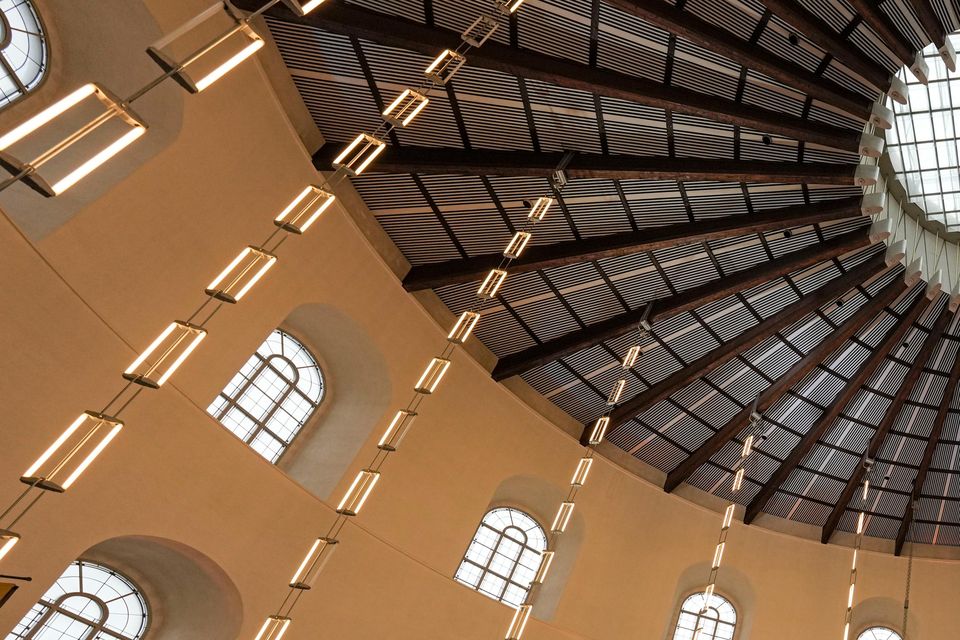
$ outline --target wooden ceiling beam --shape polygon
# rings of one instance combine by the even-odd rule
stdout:
[[[776,81],[798,90],[819,101],[837,108],[864,121],[869,118],[871,99],[841,86],[834,82],[818,76],[797,64],[779,57],[767,49],[741,39],[730,32],[709,22],[690,12],[679,9],[662,0],[606,0],[608,4],[646,21],[658,27],[765,75]]]
[[[956,71],[956,55],[951,46],[944,47],[949,44],[947,40],[947,34],[939,18],[936,14],[930,0],[910,0],[923,28],[927,35],[938,49],[941,56],[950,71]]]
[[[662,226],[546,245],[529,246],[520,257],[512,262],[508,270],[512,274],[532,271],[661,249],[675,246],[780,230],[838,220],[862,215],[861,197],[847,198],[759,211],[752,213]],[[491,253],[467,258],[414,266],[403,279],[403,287],[409,291],[433,289],[448,285],[479,280],[491,269],[498,267],[503,259],[503,253]]]
[[[762,511],[766,504],[795,469],[799,466],[816,444],[828,431],[842,412],[893,349],[898,347],[904,336],[926,307],[923,303],[926,298],[921,292],[915,298],[908,310],[895,324],[881,343],[860,366],[855,374],[848,380],[839,394],[831,403],[829,407],[811,427],[776,470],[747,507],[744,519],[745,524],[750,524]]]
[[[917,51],[906,37],[902,35],[890,19],[879,7],[875,0],[848,0],[856,11],[895,55],[905,67],[911,67],[914,63]]]
[[[577,153],[564,171],[569,179],[635,179],[691,181],[710,181],[836,185],[864,184],[858,179],[857,170],[861,165],[848,164],[783,162],[719,159],[681,158]],[[562,152],[507,151],[502,150],[437,148],[404,146],[400,148],[389,146],[378,156],[372,170],[376,172],[490,176],[524,176],[549,177],[564,157]],[[314,164],[319,170],[328,171],[332,161],[341,150],[340,145],[327,144],[314,155]]]
[[[941,438],[944,426],[960,377],[960,366],[956,362],[952,367],[938,412],[934,420],[914,483],[910,501],[906,504],[905,512],[898,530],[895,545],[895,554],[899,556],[902,552],[913,516],[912,503],[918,500],[922,494],[924,484],[936,450]]]
[[[868,322],[906,290],[906,285],[900,277],[890,283],[802,358],[772,384],[758,395],[757,410],[762,413],[791,388],[798,383],[828,356],[837,350],[847,339]],[[753,408],[748,405],[731,419],[667,475],[664,490],[670,493],[683,482],[745,428]]]
[[[948,308],[944,308],[937,318],[920,351],[915,359],[869,443],[865,456],[871,460],[875,460],[881,449],[894,422],[899,415],[903,405],[910,395],[953,315]],[[862,464],[857,466],[839,497],[822,530],[821,542],[827,544],[835,531],[851,500],[863,481],[866,471]]]
[[[628,422],[648,408],[720,367],[740,353],[758,344],[770,336],[797,322],[807,315],[832,302],[854,287],[872,279],[886,267],[883,254],[878,254],[842,275],[827,282],[823,285],[782,310],[694,361],[620,405],[611,412],[609,429],[611,434],[618,426]],[[585,428],[583,438],[589,434],[592,424]]]
[[[886,68],[866,56],[863,51],[834,30],[820,17],[810,12],[795,0],[762,0],[765,5],[776,15],[796,29],[880,91],[886,93],[890,88],[892,75]]]
[[[831,239],[783,256],[682,291],[669,297],[650,301],[651,311],[647,318],[652,323],[701,306],[812,265],[854,251],[870,244],[869,235],[862,229],[857,229]],[[635,330],[647,310],[645,306],[563,335],[516,353],[501,358],[492,373],[494,380],[501,380]]]
[[[489,40],[484,46],[468,53],[468,65],[497,71],[518,77],[536,80],[597,95],[624,100],[655,108],[747,128],[777,136],[822,145],[829,148],[858,153],[860,132],[810,121],[791,115],[664,84],[646,79],[509,46]],[[433,57],[445,48],[456,49],[461,43],[459,33],[331,0],[327,0],[322,9],[299,18],[281,4],[272,8],[266,14],[287,21],[355,37]],[[251,11],[259,8],[263,0],[237,0],[234,4],[242,9]]]

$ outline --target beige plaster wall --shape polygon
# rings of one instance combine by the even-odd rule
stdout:
[[[279,264],[239,306],[223,309],[211,323],[209,337],[166,387],[143,394],[124,415],[128,427],[67,495],[48,496],[16,527],[25,539],[0,566],[1,572],[34,576],[0,611],[0,632],[9,630],[70,561],[106,540],[133,536],[183,545],[214,565],[240,597],[240,638],[252,638],[265,615],[276,609],[290,575],[310,541],[332,521],[331,503],[369,457],[388,417],[404,403],[424,363],[442,346],[444,331],[420,302],[403,292],[393,272],[361,231],[363,211],[334,208],[305,236],[284,243]],[[259,64],[246,64],[200,96],[185,96],[181,128],[173,141],[33,246],[6,222],[0,223],[0,460],[0,504],[19,493],[18,475],[81,410],[98,408],[121,387],[120,373],[169,321],[187,315],[203,300],[203,287],[241,247],[270,233],[272,217],[315,173]],[[455,638],[465,640],[501,638],[512,612],[450,579],[479,519],[509,478],[529,477],[539,496],[562,491],[582,450],[563,428],[534,411],[510,388],[493,383],[478,361],[460,351],[438,394],[430,398],[360,517],[343,531],[343,544],[314,590],[303,598],[288,639]],[[701,586],[720,522],[720,513],[663,490],[602,455],[578,499],[579,543],[551,617],[531,623],[526,638],[667,639],[679,598]],[[363,443],[332,493],[321,487],[335,482],[315,473],[313,493],[250,451],[203,410],[268,332],[305,305],[326,305],[350,320],[354,338],[379,355],[384,381],[368,404],[381,410],[379,426],[353,433]],[[755,526],[734,525],[718,589],[733,598],[743,621],[740,640],[840,638],[850,550]],[[918,639],[951,638],[960,623],[960,567],[955,560],[918,559],[912,601]],[[860,575],[858,626],[897,619],[906,560],[868,551]],[[146,6],[166,30],[204,6],[205,2],[152,0]],[[0,207],[30,216],[20,201],[0,194]],[[310,464],[305,446],[300,459],[284,462],[291,473]],[[331,428],[349,432],[350,411],[342,411]],[[159,638],[170,618],[168,608],[149,633]],[[59,31],[82,27],[45,14]],[[10,118],[0,113],[0,128],[9,128]],[[185,571],[183,589],[194,588]],[[183,638],[206,637],[180,630]]]

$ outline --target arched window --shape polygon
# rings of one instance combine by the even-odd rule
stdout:
[[[318,406],[324,394],[324,382],[322,373],[315,359],[303,345],[287,333],[278,329],[273,331],[207,409],[209,413],[266,459],[275,463]]]
[[[46,40],[38,14],[29,0],[0,0],[0,108],[18,99],[37,86],[42,79],[47,67],[47,49]]]
[[[140,592],[128,578],[105,566],[79,560],[72,563],[7,637],[7,640],[138,640],[144,635],[147,625],[147,606]]]
[[[736,610],[730,602],[721,596],[715,594],[710,597],[708,603],[705,593],[695,593],[686,598],[682,604],[673,640],[688,640],[693,637],[695,631],[698,627],[702,627],[700,640],[729,640],[733,638],[736,626],[737,616]]]
[[[547,539],[543,528],[528,514],[513,508],[495,508],[487,513],[480,524],[455,576],[456,580],[492,598],[513,606],[522,604],[539,567],[541,554],[547,548]]]
[[[902,640],[902,636],[891,629],[884,627],[871,627],[862,632],[858,637],[858,640]]]

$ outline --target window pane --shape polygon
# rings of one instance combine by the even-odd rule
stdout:
[[[686,598],[682,605],[674,635],[672,640],[690,640],[697,628],[701,628],[701,640],[732,640],[735,631],[736,619],[736,612],[731,603],[721,596],[714,594],[707,603],[704,593],[696,593]]]
[[[0,70],[0,107],[10,103],[38,85],[44,76],[47,66],[47,49],[46,40],[37,14],[31,2],[27,0],[0,0]]]

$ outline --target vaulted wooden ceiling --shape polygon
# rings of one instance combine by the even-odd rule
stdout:
[[[442,91],[413,126],[393,134],[374,171],[352,180],[362,198],[413,266],[403,283],[408,290],[433,289],[455,314],[472,306],[477,282],[526,215],[526,201],[548,191],[547,177],[565,151],[577,152],[569,167],[570,182],[494,304],[486,308],[477,336],[500,358],[493,377],[520,375],[536,390],[585,424],[601,415],[622,354],[637,340],[637,323],[650,303],[653,331],[641,338],[643,354],[622,405],[615,410],[609,441],[667,473],[666,491],[685,483],[727,498],[752,402],[758,396],[764,422],[743,492],[749,523],[764,512],[821,527],[825,543],[836,530],[853,530],[852,498],[863,478],[863,455],[875,458],[868,534],[895,539],[898,554],[907,536],[912,496],[919,501],[910,537],[926,543],[960,545],[960,408],[954,404],[960,326],[942,296],[929,301],[921,284],[905,285],[902,267],[884,263],[884,246],[871,242],[855,179],[860,133],[875,100],[901,66],[913,64],[916,51],[958,29],[954,7],[938,0],[530,0]],[[419,81],[424,67],[480,13],[492,11],[493,0],[329,0],[311,15],[298,19],[281,7],[267,13],[270,28],[301,96],[329,143],[314,158],[324,171],[340,142],[378,126],[384,101]],[[241,8],[257,8],[256,0],[239,0]]]

